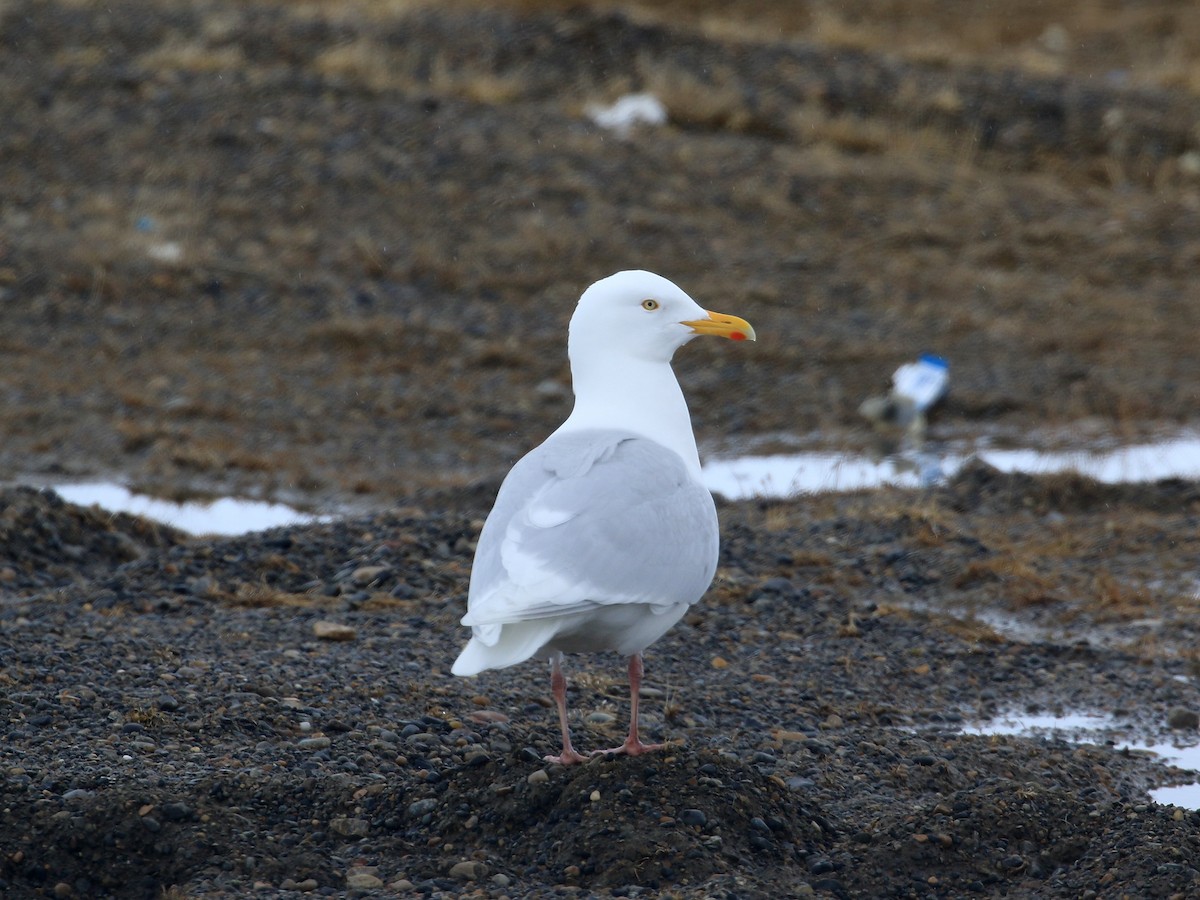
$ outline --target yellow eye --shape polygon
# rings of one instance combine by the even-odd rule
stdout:
[[[651,299],[644,299],[641,305],[646,311],[653,311],[658,309],[660,304],[657,300]]]

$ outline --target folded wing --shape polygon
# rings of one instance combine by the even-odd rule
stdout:
[[[657,609],[695,602],[707,588],[715,572],[718,550],[718,528],[712,497],[690,474],[677,454],[648,439],[624,432],[595,430],[555,435],[520,461],[506,478],[479,540],[464,625],[472,626],[476,638],[489,644],[497,640],[503,625],[574,614],[608,604],[645,604]]]

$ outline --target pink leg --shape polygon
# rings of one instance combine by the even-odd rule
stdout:
[[[552,692],[558,709],[563,745],[561,756],[544,756],[545,761],[567,765],[586,761],[587,757],[580,754],[574,749],[571,742],[568,722],[566,700],[566,680],[561,667],[562,653],[555,653],[551,660],[551,678]]]
[[[630,657],[628,670],[631,696],[631,717],[629,733],[623,745],[608,750],[594,751],[593,755],[598,754],[618,754],[636,756],[648,752],[663,749],[666,744],[645,744],[640,741],[638,725],[639,713],[639,694],[644,672],[643,658],[639,652]]]

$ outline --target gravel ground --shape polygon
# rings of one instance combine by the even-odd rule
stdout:
[[[1176,547],[1195,545],[1200,489],[1194,483],[1110,488],[1081,479],[1004,476],[979,464],[934,492],[890,491],[720,506],[725,549],[709,598],[648,654],[645,730],[673,744],[666,753],[564,768],[541,762],[558,740],[546,673],[534,663],[468,680],[451,677],[471,549],[494,484],[429,496],[396,512],[222,540],[193,539],[69,506],[50,493],[17,488],[0,496],[0,508],[19,511],[0,530],[4,557],[17,561],[57,551],[53,586],[10,574],[0,613],[4,719],[0,884],[14,896],[221,897],[367,891],[406,896],[956,897],[1192,896],[1199,889],[1200,813],[1150,802],[1150,786],[1193,777],[1114,746],[961,734],[962,725],[1003,712],[1091,710],[1111,713],[1131,737],[1168,740],[1170,720],[1195,738],[1195,598],[1173,593],[1137,564],[1147,535]],[[572,706],[578,743],[589,748],[616,741],[625,724],[623,668],[616,658],[572,660]],[[1139,520],[1139,532],[1108,537],[1103,552],[1131,601],[1085,604],[1070,582],[1094,549],[1089,521]],[[1005,610],[1034,629],[1055,616],[1078,640],[1011,640],[963,611],[973,603]],[[1021,595],[1029,565],[1061,594],[1032,601]],[[1076,537],[1057,557],[1044,551],[1056,520]],[[1104,621],[1127,641],[1088,642],[1091,620]],[[1172,632],[1188,652],[1168,652],[1145,631]],[[1162,511],[1164,494],[1184,499],[1184,512]]]
[[[955,0],[608,4],[235,0],[0,0],[0,481],[112,477],[170,496],[246,494],[339,513],[329,522],[225,539],[196,537],[23,487],[0,487],[0,892],[13,897],[473,896],[1186,898],[1200,895],[1200,814],[1150,801],[1153,786],[1196,778],[1119,744],[1200,740],[1199,483],[1108,486],[1071,475],[1031,478],[972,465],[943,487],[720,503],[724,556],[707,598],[648,654],[643,725],[669,752],[563,769],[540,761],[558,740],[547,674],[532,664],[467,680],[451,678],[473,545],[504,470],[569,411],[564,328],[581,288],[618,268],[647,267],[674,279],[705,305],[749,318],[761,339],[748,353],[694,345],[677,362],[705,453],[777,446],[865,451],[874,440],[855,410],[901,364],[927,348],[950,359],[953,385],[930,438],[1042,447],[1125,441],[1194,426],[1200,380],[1195,272],[1200,255],[1200,15],[1188,4]],[[572,720],[581,749],[612,744],[624,733],[627,698],[620,659],[570,660]],[[1080,711],[1111,716],[1104,744],[965,734],[962,726],[1002,714]],[[668,107],[669,123],[622,137],[591,124],[586,108],[635,90],[652,90]]]

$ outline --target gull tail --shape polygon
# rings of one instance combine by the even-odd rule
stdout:
[[[461,676],[475,675],[487,669],[497,669],[515,665],[532,657],[552,639],[557,629],[557,623],[553,620],[537,620],[533,621],[505,624],[500,627],[498,636],[486,635],[492,639],[492,643],[485,643],[478,632],[484,629],[478,628],[451,668],[453,674]]]

